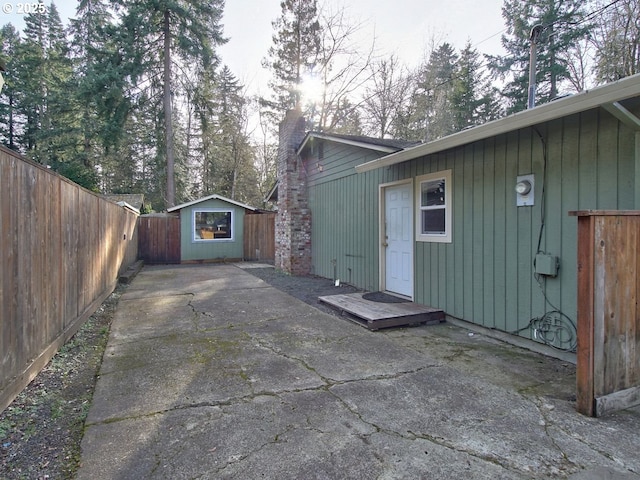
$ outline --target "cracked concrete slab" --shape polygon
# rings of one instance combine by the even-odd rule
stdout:
[[[597,419],[581,416],[574,409],[575,367],[567,362],[547,357],[447,324],[371,332],[339,317],[326,314],[274,288],[234,265],[145,267],[122,298],[115,318],[85,430],[79,479],[183,479],[202,478],[237,479],[326,479],[349,478],[376,479],[527,479],[570,478],[575,480],[640,478],[640,408]]]

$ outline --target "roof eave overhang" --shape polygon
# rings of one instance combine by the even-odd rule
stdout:
[[[311,139],[315,138],[322,139],[344,144],[387,153],[394,153],[401,149],[388,146],[378,145],[366,142],[336,137],[330,134],[325,134],[314,132],[307,134],[298,148],[296,153],[299,155],[304,151]]]
[[[124,201],[115,202],[118,203],[116,204],[138,215],[140,215],[141,214],[140,209],[137,208]]]
[[[427,143],[411,148],[359,165],[355,167],[357,173],[362,173],[379,168],[393,165],[431,154],[436,153],[523,128],[528,127],[584,111],[612,104],[621,100],[640,95],[640,74],[638,74],[573,96],[552,102],[497,120]]]

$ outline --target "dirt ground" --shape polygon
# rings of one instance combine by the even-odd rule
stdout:
[[[84,423],[90,404],[107,340],[112,319],[120,297],[127,286],[119,286],[70,341],[65,345],[45,368],[0,416],[0,479],[73,479],[79,466]],[[245,270],[275,287],[330,314],[340,314],[316,300],[319,296],[343,293],[352,293],[359,290],[347,285],[335,286],[332,280],[313,276],[305,277],[292,276],[271,268],[252,268]]]
[[[333,280],[315,276],[308,276],[302,277],[289,275],[273,268],[253,268],[245,270],[261,279],[272,286],[313,306],[327,313],[339,316],[338,312],[324,304],[318,302],[318,297],[330,295],[354,293],[360,291],[354,287],[343,283],[336,287]]]
[[[65,344],[51,361],[19,396],[0,415],[0,479],[71,479],[80,464],[80,444],[83,433],[84,423],[92,398],[96,378],[108,337],[109,327],[119,299],[124,287],[118,287],[89,319],[70,341]]]

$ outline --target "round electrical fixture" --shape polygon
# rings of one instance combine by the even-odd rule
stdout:
[[[531,185],[530,181],[526,180],[521,180],[523,181],[518,182],[515,187],[515,191],[520,195],[524,195],[528,194],[531,190]]]

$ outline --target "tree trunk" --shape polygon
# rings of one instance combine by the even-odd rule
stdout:
[[[173,140],[172,119],[171,84],[171,47],[170,24],[170,13],[168,9],[164,13],[164,23],[163,27],[164,41],[164,91],[163,100],[165,124],[165,138],[167,165],[166,176],[167,174],[166,187],[166,206],[171,207],[175,206],[175,196],[174,163],[175,165]]]
[[[14,141],[15,137],[14,130],[14,120],[13,116],[14,108],[14,98],[12,94],[9,97],[9,148],[12,150],[16,150],[16,146]]]

